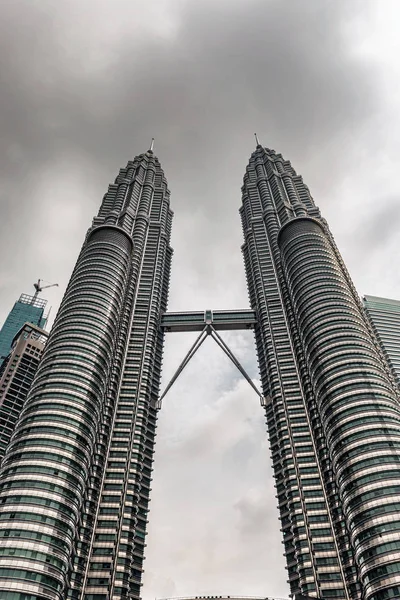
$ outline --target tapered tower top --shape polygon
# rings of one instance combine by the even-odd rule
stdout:
[[[310,193],[301,176],[297,174],[289,161],[284,159],[281,153],[277,152],[272,148],[264,147],[260,142],[257,133],[255,133],[256,147],[251,154],[244,177],[242,190],[243,194],[243,212],[244,226],[246,230],[254,216],[267,210],[273,210],[278,216],[279,225],[281,226],[289,220],[306,215],[316,218],[321,218],[320,213],[313,200]],[[260,185],[260,181],[265,181],[266,185]]]
[[[157,199],[153,207],[153,215],[159,198],[163,198],[169,203],[169,193],[167,181],[158,159],[153,152],[154,146],[154,138],[152,138],[149,149],[128,161],[126,167],[120,169],[115,181],[109,185],[98,213],[93,222],[93,226],[98,226],[106,222],[121,227],[131,234],[138,210],[147,215],[150,208],[149,199],[156,195]],[[156,211],[159,219],[160,214]]]

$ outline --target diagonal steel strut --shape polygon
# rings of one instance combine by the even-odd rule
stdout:
[[[217,332],[212,325],[210,326],[211,330],[210,335],[230,359],[250,385],[262,401],[263,397],[262,395],[254,384],[250,377],[247,373],[244,368],[232,352],[229,347],[222,338]]]
[[[209,335],[212,338],[233,363],[259,397],[262,405],[263,405],[264,399],[262,395],[254,384],[250,377],[247,373],[244,368],[224,341],[211,324],[207,324],[191,347],[161,395],[157,403],[157,409],[161,408],[162,401],[186,366]]]
[[[184,369],[194,355],[203,343],[209,334],[207,325],[206,325],[186,355],[176,371],[162,394],[159,399],[157,403],[157,409],[161,408],[161,404],[163,399]]]

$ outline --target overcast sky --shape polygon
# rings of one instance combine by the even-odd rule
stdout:
[[[153,135],[156,139],[155,150],[168,177],[175,214],[172,237],[174,253],[169,309],[242,308],[248,305],[240,246],[242,242],[239,215],[241,181],[258,132],[261,143],[282,153],[303,176],[333,232],[360,293],[400,298],[398,249],[400,241],[400,60],[400,3],[396,0],[81,0],[0,0],[0,152],[1,249],[0,316],[2,321],[21,292],[33,293],[33,282],[39,278],[61,285],[43,294],[56,312],[86,231],[108,185],[128,159],[146,150]],[[263,413],[256,395],[231,367],[225,356],[209,340],[164,401],[159,423],[143,594],[145,600],[156,597],[209,594],[288,595]],[[171,334],[166,343],[164,386],[192,341],[189,334]],[[227,338],[253,378],[258,376],[252,335],[232,334]]]

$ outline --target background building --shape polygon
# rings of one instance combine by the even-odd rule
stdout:
[[[7,317],[0,331],[0,365],[9,354],[14,337],[25,323],[31,323],[41,328],[45,326],[46,320],[44,313],[47,301],[32,295],[22,294],[19,299],[14,305]]]
[[[27,322],[16,335],[13,340],[10,353],[0,368],[0,464],[11,436],[36,372],[47,337],[49,333]]]
[[[400,384],[400,301],[368,295],[365,295],[363,299],[365,307],[370,319],[375,332],[382,345],[384,353],[394,372],[399,384]]]

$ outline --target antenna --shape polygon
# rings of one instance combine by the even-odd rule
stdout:
[[[152,153],[154,146],[154,136],[151,140],[151,143],[149,151],[151,151]]]
[[[254,133],[255,138],[256,142],[256,145],[259,146],[260,144],[258,138],[257,133]]]

